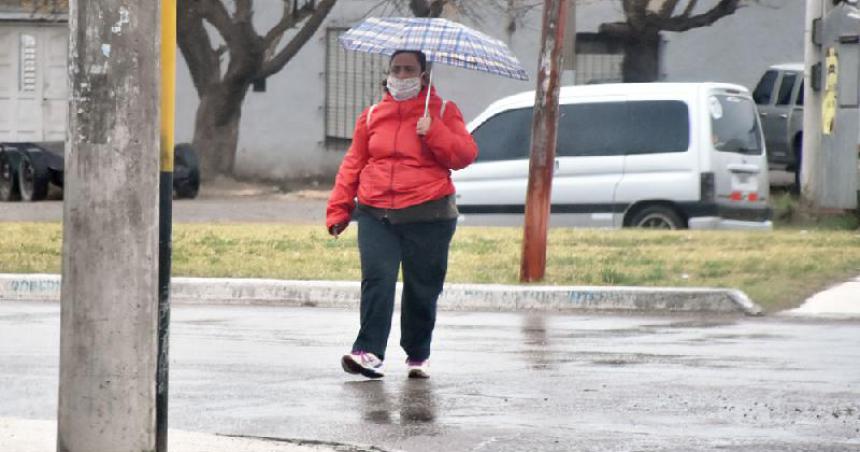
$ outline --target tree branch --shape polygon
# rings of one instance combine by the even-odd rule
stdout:
[[[720,0],[719,3],[705,13],[687,17],[683,16],[654,21],[660,30],[676,32],[681,32],[696,28],[709,26],[718,20],[726,16],[733,14],[740,6],[740,0]]]
[[[289,0],[284,0],[284,6],[281,19],[279,21],[274,27],[267,32],[264,38],[264,45],[266,49],[267,58],[269,58],[273,55],[285,32],[296,25],[296,21],[295,17],[297,13],[293,11]]]
[[[279,53],[269,60],[263,62],[262,69],[258,72],[257,77],[264,78],[279,71],[295,56],[302,47],[313,35],[322,23],[325,18],[334,6],[337,0],[322,0],[317,5],[308,19],[299,31]],[[307,14],[311,11],[306,10],[303,14]]]
[[[200,0],[178,0],[177,7],[177,40],[182,54],[187,63],[195,88],[200,95],[209,86],[220,81],[220,72],[219,53],[213,49],[208,33],[204,26],[203,15],[200,10],[205,7]]]
[[[662,17],[667,18],[672,16],[680,0],[664,0],[664,2],[660,8],[658,14]],[[695,0],[691,0],[690,3],[696,2]]]
[[[229,13],[220,0],[193,0],[200,5],[199,14],[208,22],[213,25],[228,45],[233,37],[233,23]]]

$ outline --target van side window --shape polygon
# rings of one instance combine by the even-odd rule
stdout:
[[[791,102],[791,97],[797,77],[797,73],[785,73],[782,79],[776,103],[776,105],[789,105]]]
[[[676,152],[685,152],[689,146],[689,122],[687,105],[680,101],[659,101],[604,102],[562,105],[560,111],[561,115],[559,119],[557,152],[558,156],[612,156],[638,154]]]
[[[796,105],[801,106],[805,105],[804,104],[804,82],[802,78],[800,81],[800,85],[797,97],[796,104]]]
[[[624,125],[627,108],[625,102],[603,102],[599,103],[567,104],[560,106],[557,142],[557,156],[601,156],[624,155]]]
[[[633,101],[628,103],[629,109],[628,114],[629,124],[623,134],[630,142],[624,144],[627,154],[640,154],[685,152],[689,149],[690,136],[689,113],[687,104],[681,101]]]
[[[766,105],[770,104],[774,87],[778,74],[776,70],[769,70],[764,74],[753,92],[753,98],[756,104],[762,105]]]
[[[522,108],[522,109],[506,111],[493,116],[482,124],[472,133],[479,150],[477,162],[508,160],[527,159],[530,151],[531,128],[532,122],[532,108]]]

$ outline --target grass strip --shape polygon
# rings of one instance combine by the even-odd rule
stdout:
[[[603,285],[740,288],[769,312],[795,306],[811,294],[831,284],[860,274],[860,235],[857,231],[807,230],[777,230],[769,232],[552,229],[548,239],[546,285]],[[355,226],[350,227],[337,241],[328,236],[322,227],[309,225],[238,224],[227,225],[177,224],[174,228],[173,275],[178,276],[261,278],[308,280],[360,280]],[[448,282],[514,284],[518,282],[522,236],[520,228],[459,227],[452,245],[448,276]],[[55,223],[0,223],[0,273],[60,273],[62,225]]]

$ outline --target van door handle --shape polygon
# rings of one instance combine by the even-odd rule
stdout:
[[[754,164],[729,164],[726,166],[729,171],[735,173],[759,174],[760,170],[759,166]]]
[[[559,160],[557,159],[555,159],[554,164],[555,169],[558,170],[560,166]]]
[[[786,114],[780,114],[779,117],[785,119],[789,118],[788,117],[788,115]]]

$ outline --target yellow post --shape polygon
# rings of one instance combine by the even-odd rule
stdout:
[[[161,113],[161,170],[173,172],[174,123],[175,117],[175,76],[176,38],[176,0],[162,0],[161,17]]]
[[[156,452],[167,452],[167,447],[169,334],[170,314],[169,292],[172,256],[172,214],[174,151],[175,86],[176,12],[176,0],[161,0],[161,30],[160,53],[161,79],[160,120],[160,157],[159,221],[158,300],[158,348],[156,382]]]

